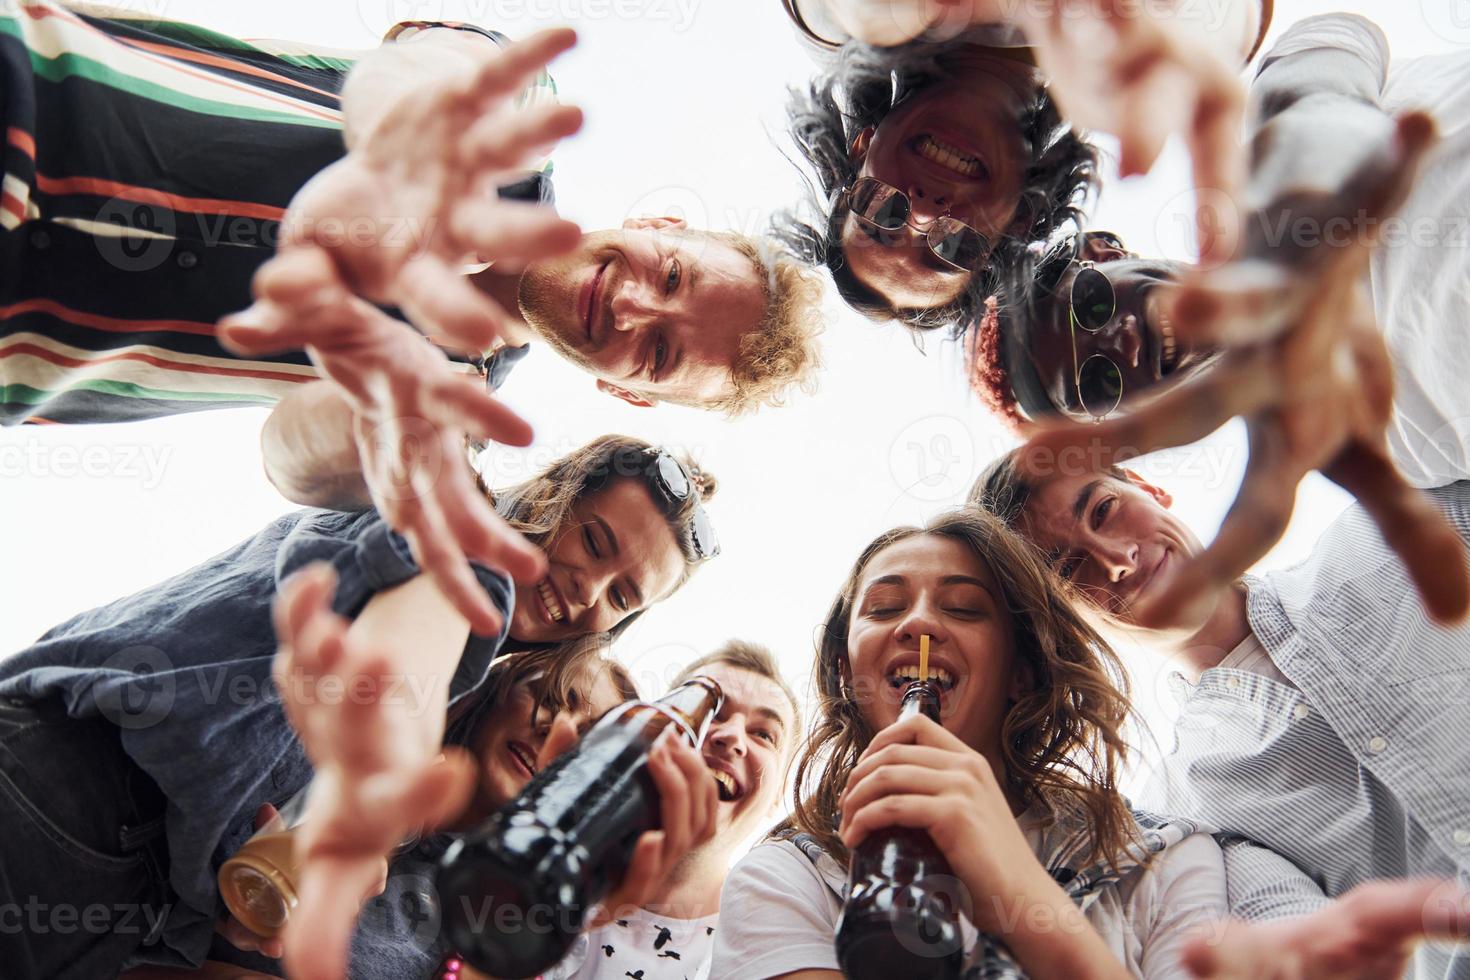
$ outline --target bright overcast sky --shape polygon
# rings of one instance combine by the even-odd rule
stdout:
[[[595,391],[591,380],[539,349],[512,375],[503,397],[537,425],[537,443],[529,452],[495,451],[492,483],[518,480],[531,467],[605,432],[624,432],[690,449],[721,482],[711,509],[725,552],[627,633],[617,651],[651,691],[673,666],[733,636],[759,641],[775,649],[790,680],[803,686],[809,677],[814,633],[856,553],[877,533],[960,502],[975,472],[1012,442],[966,393],[955,348],[932,340],[923,352],[899,328],[875,326],[842,309],[832,293],[819,394],[735,423],[677,407],[637,410]],[[784,92],[812,73],[775,0],[264,0],[235,5],[208,0],[120,0],[120,4],[247,37],[287,38],[339,47],[369,48],[393,21],[409,19],[464,19],[520,37],[539,27],[569,22],[581,32],[581,45],[553,68],[563,100],[585,108],[588,126],[555,154],[558,208],[588,229],[612,227],[629,215],[679,214],[707,226],[756,232],[798,192],[797,174],[781,154]],[[231,410],[114,426],[0,430],[0,533],[5,557],[0,566],[0,657],[77,612],[132,593],[216,554],[291,508],[262,475],[257,443],[264,410]],[[1191,257],[1182,220],[1189,199],[1186,160],[1175,145],[1148,178],[1107,182],[1093,225],[1117,232],[1142,253]],[[1175,495],[1176,507],[1205,538],[1213,534],[1240,478],[1245,448],[1233,425],[1205,442],[1145,468]],[[1347,7],[1380,19],[1398,57],[1431,53],[1470,43],[1470,22],[1451,0],[1380,4],[1294,0],[1278,5],[1275,35],[1294,17]],[[1316,476],[1303,485],[1288,536],[1260,567],[1279,567],[1301,558],[1348,498]],[[1129,653],[1140,708],[1154,718],[1166,671],[1145,653]]]

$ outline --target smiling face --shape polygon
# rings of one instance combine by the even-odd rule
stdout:
[[[569,360],[598,378],[598,387],[635,405],[650,405],[668,397],[701,404],[711,402],[728,391],[741,337],[760,328],[767,309],[766,288],[751,258],[723,239],[687,229],[681,219],[653,218],[626,221],[623,230],[585,233],[579,248],[570,255],[533,264],[520,279],[519,298],[523,317],[538,335]]]
[[[1046,554],[1050,566],[1075,585],[1083,598],[1124,625],[1131,624],[1130,609],[1138,600],[1156,595],[1169,584],[1187,559],[1201,551],[1201,542],[1168,508],[1173,498],[1129,472],[1124,479],[1112,474],[1084,473],[1051,478],[1035,487],[1020,519],[1020,531]]]
[[[941,679],[941,719],[945,728],[991,759],[999,759],[999,735],[1007,704],[1022,687],[1012,641],[1012,619],[991,570],[967,544],[950,536],[920,534],[901,539],[872,556],[858,582],[849,621],[847,660],[851,686],[865,721],[876,730],[897,720],[902,690],[919,662],[920,636],[930,635],[929,671]]]
[[[769,678],[731,664],[715,662],[698,671],[718,681],[724,693],[724,702],[706,737],[701,753],[720,784],[717,840],[731,847],[745,840],[771,818],[781,792],[784,773],[800,735],[795,729],[794,708],[781,686]]]
[[[511,638],[526,643],[554,643],[611,629],[629,615],[667,596],[679,583],[686,567],[682,552],[662,507],[656,503],[650,487],[639,477],[617,477],[600,490],[573,504],[565,524],[545,546],[549,567],[547,576],[534,586],[518,589],[510,629]]]
[[[1075,261],[1061,276],[1051,294],[1040,303],[1028,335],[1026,349],[1052,404],[1070,417],[1080,421],[1091,420],[1076,382],[1077,371],[1093,355],[1102,355],[1115,365],[1121,378],[1124,408],[1138,394],[1155,390],[1161,381],[1182,379],[1202,368],[1215,353],[1214,349],[1194,345],[1178,337],[1164,314],[1157,287],[1174,282],[1186,268],[1178,262],[1142,259],[1095,238],[1087,243],[1080,258],[1094,263],[1093,268],[1108,278],[1116,301],[1113,316],[1095,333],[1071,325],[1070,306],[1073,285],[1084,266]]]
[[[492,813],[519,794],[535,773],[535,762],[555,717],[543,705],[538,712],[531,680],[514,686],[503,703],[495,706],[477,732],[474,748],[480,772],[475,808],[482,814]],[[607,711],[624,701],[607,665],[595,662],[569,699],[569,703],[562,712],[583,732]]]
[[[1037,87],[1033,68],[1007,58],[983,57],[957,70],[952,78],[923,88],[890,111],[876,128],[861,135],[851,151],[861,161],[859,175],[877,178],[908,194],[912,210],[910,221],[921,230],[942,213],[952,215],[994,241],[1016,221],[1024,168],[1024,149],[1018,118]],[[849,214],[842,228],[843,255],[856,277],[896,308],[931,308],[955,300],[973,273],[946,266],[927,248],[923,232],[911,227],[881,233]]]

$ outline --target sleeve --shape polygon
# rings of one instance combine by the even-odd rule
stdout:
[[[375,510],[352,514],[328,511],[308,511],[282,542],[276,557],[276,586],[311,562],[325,561],[331,564],[339,577],[333,604],[335,613],[351,618],[359,614],[374,595],[417,576],[420,570],[405,539],[386,524]],[[507,636],[514,603],[514,584],[501,572],[471,561],[471,569],[504,621],[498,635],[489,638],[471,634],[451,684],[450,699],[452,703],[480,686]]]
[[[1388,41],[1382,30],[1367,18],[1355,14],[1335,13],[1306,18],[1290,27],[1261,60],[1257,75],[1279,59],[1313,50],[1331,50],[1353,54],[1372,70],[1381,89],[1387,78],[1390,56]]]
[[[801,970],[839,970],[833,943],[840,907],[837,897],[825,883],[813,864],[788,842],[758,844],[732,869],[723,887],[709,975],[710,980],[759,980]]]
[[[1332,902],[1316,882],[1289,859],[1251,840],[1235,837],[1222,842],[1222,847],[1230,912],[1234,917],[1253,922],[1268,922],[1313,913]]]
[[[1147,980],[1185,980],[1193,975],[1181,963],[1182,950],[1189,941],[1201,935],[1210,935],[1228,915],[1225,870],[1220,848],[1209,834],[1198,833],[1165,850],[1151,869],[1144,884],[1133,894],[1129,917],[1136,923],[1147,923],[1139,972]]]

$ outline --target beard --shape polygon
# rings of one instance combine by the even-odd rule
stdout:
[[[574,346],[571,337],[582,338],[584,326],[579,319],[576,304],[580,281],[577,275],[588,267],[589,257],[582,249],[571,255],[535,262],[526,269],[518,284],[517,300],[521,315],[533,332],[560,356],[584,371],[596,373],[596,366],[583,351]]]

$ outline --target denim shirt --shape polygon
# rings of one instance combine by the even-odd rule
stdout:
[[[282,579],[311,562],[329,561],[339,575],[333,610],[354,618],[377,592],[412,579],[419,570],[404,539],[385,525],[375,511],[344,513],[307,509],[282,517],[248,540],[187,571],[139,593],[82,614],[48,632],[35,645],[0,663],[0,697],[59,698],[73,717],[103,716],[118,726],[125,752],[158,783],[168,800],[166,825],[170,883],[178,898],[165,919],[161,941],[141,949],[139,962],[195,966],[204,959],[221,907],[216,881],[217,868],[254,833],[254,814],[263,802],[280,806],[307,787],[313,769],[282,710],[270,671],[276,647],[270,607]],[[470,637],[451,683],[451,704],[480,688],[507,634]],[[514,596],[512,583],[498,572],[474,566],[476,576],[508,624]]]

